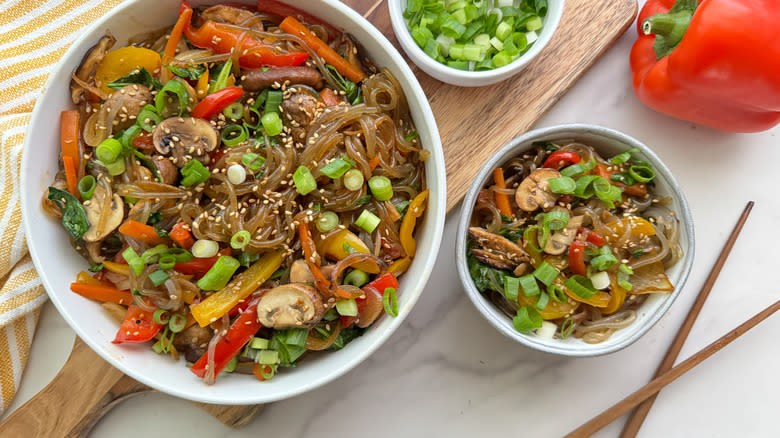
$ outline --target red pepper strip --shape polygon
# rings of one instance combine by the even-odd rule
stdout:
[[[276,0],[258,0],[257,5],[257,11],[261,13],[270,14],[284,18],[288,16],[293,16],[309,24],[318,24],[324,26],[328,33],[329,40],[335,40],[340,37],[341,32],[327,22],[323,21],[318,18],[299,9]]]
[[[584,242],[579,240],[575,240],[570,246],[568,255],[569,259],[569,266],[571,270],[574,274],[582,275],[586,275],[587,272],[584,260],[584,252],[585,246]]]
[[[594,231],[588,229],[583,227],[580,227],[577,232],[577,236],[581,235],[584,233],[586,241],[598,246],[602,246],[606,243],[604,238],[599,234]]]
[[[243,54],[239,57],[239,65],[244,68],[258,68],[269,65],[274,66],[295,66],[303,64],[308,58],[308,52],[292,52],[280,54],[251,36],[228,28],[224,24],[211,21],[207,21],[199,29],[192,28],[191,23],[187,23],[184,29],[184,33],[192,44],[199,48],[210,49],[216,53],[230,53],[233,49]],[[184,0],[181,4],[179,11],[180,15],[193,8]]]
[[[542,167],[546,168],[550,168],[558,170],[570,165],[579,163],[581,161],[581,157],[577,153],[570,151],[556,151],[551,154],[545,161]]]
[[[137,149],[148,150],[154,150],[155,148],[152,134],[146,132],[142,132],[142,133],[135,137],[132,141],[132,146]]]
[[[241,313],[246,310],[249,305],[249,301],[245,299],[243,300],[242,300],[231,309],[228,313],[229,317],[233,317]]]
[[[390,288],[398,289],[399,285],[396,277],[393,273],[389,272],[382,275],[363,287],[373,287],[383,296],[385,289]],[[353,316],[339,316],[343,327],[348,327],[356,321],[357,317]],[[358,309],[358,314],[361,314],[366,304],[367,298],[355,298]]]
[[[230,327],[225,335],[218,341],[214,351],[213,359],[215,376],[218,376],[224,368],[241,350],[252,338],[262,326],[257,319],[257,304],[260,298],[255,298],[248,304],[247,308],[235,321]],[[208,360],[208,352],[198,359],[190,370],[197,376],[203,378],[206,372],[206,367]]]
[[[777,22],[780,16],[777,0],[732,0],[702,1],[694,11],[683,7],[673,14],[669,13],[676,0],[648,0],[639,15],[637,24],[639,37],[632,49],[630,57],[634,92],[641,101],[652,109],[674,117],[731,132],[757,132],[771,128],[780,122],[780,63],[774,61],[780,58],[780,41],[777,37]],[[655,52],[656,35],[663,36],[666,48],[671,48],[669,54]]]
[[[175,264],[174,269],[182,274],[191,275],[203,275],[210,270],[212,266],[216,263],[220,256],[216,256],[207,258],[195,258],[188,262],[180,262]]]
[[[131,342],[135,343],[148,341],[156,336],[165,325],[155,323],[153,317],[154,311],[147,311],[135,305],[129,305],[125,318],[115,338],[112,343],[117,344],[125,342]]]
[[[220,112],[229,105],[243,96],[244,92],[242,88],[238,87],[228,87],[208,95],[202,100],[197,105],[191,113],[192,117],[200,118],[208,120]]]

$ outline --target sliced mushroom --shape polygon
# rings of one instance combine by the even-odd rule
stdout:
[[[157,168],[160,175],[162,179],[164,184],[175,185],[176,181],[177,181],[179,176],[179,172],[176,166],[172,163],[170,159],[159,155],[153,155],[152,160]]]
[[[81,63],[74,73],[74,76],[84,83],[90,83],[93,77],[98,64],[100,63],[105,55],[111,48],[115,44],[116,40],[111,33],[107,31],[105,35],[101,38],[97,44],[90,49],[82,59]],[[71,83],[71,96],[74,104],[80,104],[84,91],[84,87],[73,81]]]
[[[321,296],[312,286],[298,283],[290,283],[271,289],[262,296],[257,306],[258,320],[263,326],[278,329],[310,327],[320,321],[325,312]]]
[[[203,20],[245,26],[258,31],[263,31],[263,27],[262,22],[256,14],[248,10],[228,5],[215,5],[204,10],[200,15]]]
[[[86,212],[90,227],[83,237],[86,242],[97,242],[101,240],[116,229],[122,222],[124,215],[124,205],[120,196],[115,193],[109,200],[107,191],[102,184],[98,184],[91,199],[85,203]],[[106,204],[110,202],[110,207]]]
[[[558,255],[563,254],[575,239],[577,230],[580,228],[583,222],[584,216],[574,216],[569,219],[567,226],[563,229],[555,232],[550,235],[543,250],[546,253],[552,255]],[[539,235],[539,239],[541,239],[542,235]]]
[[[479,245],[481,249],[472,249],[472,253],[481,261],[498,269],[513,270],[519,265],[529,260],[528,256],[522,248],[516,244],[500,235],[492,233],[480,227],[470,227],[468,231],[469,237]]]
[[[183,118],[173,117],[162,121],[153,131],[153,140],[155,148],[162,155],[172,157],[172,162],[181,168],[192,159],[196,159],[205,164],[209,164],[209,153],[214,150],[219,142],[219,136],[215,128],[208,122],[202,119],[189,117]]]
[[[190,327],[177,334],[174,338],[173,345],[177,351],[184,354],[186,360],[192,362],[197,361],[202,355],[206,353],[207,345],[213,335],[212,331],[208,326],[202,327],[197,324],[195,324]]]
[[[556,178],[561,176],[559,172],[553,169],[542,168],[536,170],[521,182],[516,192],[515,197],[516,202],[520,209],[527,212],[532,212],[540,208],[546,211],[555,205],[557,195],[553,193],[549,190],[549,178]]]
[[[298,259],[293,262],[290,269],[290,282],[295,283],[301,283],[314,284],[316,280],[308,265],[304,259]]]
[[[96,112],[91,115],[87,120],[84,127],[84,142],[92,147],[97,145],[118,130],[124,129],[135,123],[137,116],[145,105],[152,102],[152,96],[150,90],[143,85],[133,84],[114,91],[105,101]]]

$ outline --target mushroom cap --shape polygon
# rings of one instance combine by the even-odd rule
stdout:
[[[190,117],[171,117],[160,122],[155,128],[153,134],[153,141],[155,148],[160,154],[173,157],[176,165],[181,168],[191,159],[197,159],[205,164],[209,162],[209,153],[215,149],[219,143],[219,135],[215,128],[206,120]]]
[[[257,308],[258,320],[263,326],[278,329],[310,327],[320,321],[325,312],[321,296],[311,285],[298,283],[290,283],[273,288],[262,295]]]
[[[124,205],[122,199],[118,194],[114,193],[111,199],[110,211],[101,228],[101,214],[105,203],[110,201],[107,199],[107,192],[101,183],[96,186],[92,197],[85,208],[90,227],[83,237],[86,242],[97,242],[104,238],[121,224],[124,216]]]
[[[547,210],[554,205],[557,198],[558,197],[549,190],[549,179],[562,176],[557,170],[545,168],[540,168],[533,172],[520,183],[515,194],[515,200],[520,209],[527,212],[532,212],[540,208]]]

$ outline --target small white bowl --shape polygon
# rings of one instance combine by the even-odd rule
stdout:
[[[505,80],[517,74],[540,53],[549,42],[558,26],[564,9],[564,0],[548,0],[548,10],[546,15],[543,19],[543,26],[536,40],[527,51],[516,60],[505,66],[491,70],[483,71],[465,71],[446,66],[429,57],[413,40],[409,29],[402,13],[406,8],[407,0],[389,0],[388,4],[392,26],[396,37],[409,58],[427,74],[443,82],[454,85],[468,87],[475,87],[489,85]]]
[[[581,357],[601,355],[617,351],[630,345],[647,332],[666,312],[683,289],[693,263],[694,255],[694,234],[692,217],[684,193],[669,169],[652,150],[639,141],[625,134],[603,127],[585,124],[572,124],[552,127],[531,131],[513,140],[496,153],[480,170],[462,204],[460,220],[457,230],[455,252],[456,264],[461,282],[468,296],[476,308],[496,329],[509,338],[534,349],[565,356]],[[653,166],[656,173],[655,192],[672,198],[671,208],[680,220],[680,242],[684,255],[674,266],[667,270],[667,274],[675,289],[671,294],[651,294],[637,311],[637,319],[628,327],[618,330],[606,341],[596,344],[589,344],[573,337],[565,339],[549,339],[518,333],[513,326],[512,320],[479,292],[470,276],[466,256],[467,233],[476,199],[480,190],[492,176],[493,169],[533,148],[535,142],[560,140],[571,139],[592,146],[602,156],[612,156],[632,148],[640,149],[638,154]]]
[[[435,262],[443,232],[446,197],[444,160],[439,134],[428,102],[413,73],[400,54],[375,27],[353,10],[338,0],[285,0],[285,2],[308,12],[352,34],[376,64],[390,69],[405,91],[410,110],[422,143],[431,154],[426,163],[426,178],[430,194],[426,217],[419,227],[417,254],[407,273],[400,278],[398,318],[386,316],[342,350],[323,355],[280,373],[272,380],[261,382],[252,376],[234,374],[222,377],[213,385],[207,385],[189,371],[182,360],[178,362],[154,353],[149,345],[111,344],[119,326],[96,303],[70,291],[68,286],[80,271],[90,266],[69,244],[68,235],[59,222],[42,212],[41,200],[58,169],[60,111],[72,108],[69,89],[70,77],[84,55],[109,28],[121,48],[130,36],[172,25],[176,21],[180,0],[128,0],[85,29],[53,70],[32,115],[25,140],[22,164],[22,209],[27,239],[34,264],[53,303],[78,336],[107,361],[131,377],[158,390],[181,398],[208,403],[236,405],[264,403],[291,397],[320,386],[342,375],[360,363],[387,340],[408,315],[421,293]],[[195,0],[193,6],[220,2]],[[243,0],[248,4],[257,4],[250,0]]]

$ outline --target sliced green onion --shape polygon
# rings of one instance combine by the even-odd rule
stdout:
[[[137,116],[136,122],[138,126],[142,129],[147,132],[153,132],[155,126],[160,123],[162,120],[154,105],[146,104]]]
[[[625,264],[620,264],[617,275],[617,282],[619,286],[628,291],[630,291],[633,289],[633,285],[628,281],[630,276],[634,273],[632,269]]]
[[[321,168],[320,171],[323,174],[332,179],[337,179],[343,176],[351,167],[349,163],[343,159],[339,158],[336,158]]]
[[[168,326],[173,333],[178,333],[182,331],[186,326],[187,318],[183,314],[179,313],[175,313],[171,315]]]
[[[358,308],[355,299],[343,299],[337,301],[335,307],[338,313],[343,316],[358,316]]]
[[[266,132],[270,136],[275,136],[281,134],[283,130],[283,125],[278,113],[274,112],[267,112],[261,117],[261,122]]]
[[[555,231],[561,230],[565,228],[568,224],[570,217],[569,213],[565,211],[551,211],[545,214],[544,223],[548,224],[550,230]]]
[[[142,131],[140,127],[136,125],[132,125],[123,132],[119,139],[122,145],[123,149],[123,155],[127,155],[134,150],[132,143],[133,141]]]
[[[397,211],[400,215],[403,215],[410,202],[408,201],[402,201],[395,205],[395,207]]]
[[[269,380],[274,377],[275,373],[276,370],[274,366],[267,365],[265,366],[261,366],[260,369],[260,373],[264,380]],[[270,370],[271,371],[266,371],[266,366]]]
[[[540,311],[545,309],[549,301],[549,296],[546,292],[542,292],[539,297],[536,303],[535,304],[536,309],[540,310]]]
[[[178,80],[170,80],[165,85],[158,93],[155,99],[155,107],[157,114],[162,114],[166,106],[166,99],[168,94],[173,94],[178,98],[179,108],[178,116],[180,117],[184,114],[189,102],[189,94],[184,84]]]
[[[122,252],[122,256],[136,275],[140,275],[143,270],[145,265],[142,258],[138,255],[132,247],[128,247],[127,249]]]
[[[356,269],[352,269],[344,278],[343,283],[346,284],[352,285],[357,287],[361,287],[366,284],[369,280],[368,274],[362,270]]]
[[[632,148],[620,153],[609,159],[610,163],[618,165],[625,163],[631,159],[631,154],[635,152],[639,152],[639,148]]]
[[[513,302],[517,302],[520,286],[520,282],[519,278],[514,277],[506,275],[508,276],[504,276],[504,289],[505,295],[507,299]]]
[[[237,124],[229,124],[222,129],[220,133],[221,139],[224,144],[229,147],[236,146],[246,141],[248,137],[248,133],[246,129],[243,125]]]
[[[429,40],[433,39],[433,35],[431,31],[426,27],[416,27],[411,31],[411,35],[416,44],[421,48],[424,48]]]
[[[156,324],[166,324],[168,323],[170,319],[170,315],[168,311],[161,309],[156,309],[153,315],[153,319]]]
[[[279,363],[279,353],[274,350],[262,350],[258,353],[256,362],[262,365],[273,365]]]
[[[223,372],[230,373],[234,372],[237,367],[238,361],[238,356],[234,356],[226,365],[223,369]]]
[[[541,29],[543,24],[541,18],[538,16],[533,17],[533,18],[526,22],[526,29],[529,31],[535,31],[539,29]]]
[[[239,253],[238,259],[242,267],[248,267],[255,262],[260,259],[260,254],[254,254],[246,252]]]
[[[289,346],[304,347],[308,338],[309,329],[301,328],[299,329],[290,329],[286,331],[286,339],[285,344]]]
[[[374,176],[368,180],[368,184],[372,194],[377,200],[381,201],[385,201],[391,199],[393,195],[392,183],[391,183],[390,179],[384,176]]]
[[[168,251],[168,246],[164,244],[160,244],[152,248],[148,249],[141,254],[141,257],[144,263],[147,264],[155,262],[159,259],[160,256]]]
[[[198,239],[193,245],[191,249],[193,256],[197,258],[207,258],[215,256],[219,250],[219,245],[216,241],[204,239]]]
[[[560,335],[561,339],[565,339],[569,337],[573,331],[574,327],[574,322],[573,318],[569,317],[568,316],[560,326]]]
[[[622,190],[616,186],[612,185],[609,181],[602,177],[599,177],[593,181],[592,186],[595,195],[601,200],[606,203],[609,208],[614,208],[614,205],[612,201],[620,200],[622,195]]]
[[[315,224],[319,231],[324,233],[332,230],[336,228],[339,224],[339,218],[337,214],[331,211],[321,212]]]
[[[200,161],[193,159],[186,163],[180,170],[180,172],[183,177],[180,182],[181,186],[188,187],[203,183],[209,179],[211,173]]]
[[[637,181],[641,183],[646,183],[651,181],[656,175],[653,169],[648,165],[634,165],[629,168],[629,174]]]
[[[266,98],[264,110],[264,114],[273,113],[278,113],[281,104],[283,99],[283,92],[280,90],[269,90]]]
[[[158,261],[158,268],[165,270],[173,269],[176,263],[176,257],[171,254],[165,254],[160,257]]]
[[[568,177],[572,177],[580,175],[594,168],[597,164],[595,158],[591,157],[591,159],[587,162],[582,162],[572,165],[568,166],[560,171],[561,175]]]
[[[210,86],[209,84],[208,94],[210,94],[223,89],[227,87],[227,82],[232,71],[232,65],[233,61],[230,57],[222,66],[220,70],[215,79],[211,81]]]
[[[495,67],[498,68],[505,66],[511,63],[513,59],[511,55],[507,51],[502,50],[493,56],[492,61]]]
[[[241,230],[233,235],[231,238],[230,243],[231,248],[238,250],[242,250],[248,246],[251,240],[251,235],[249,231],[245,230]]]
[[[297,169],[293,175],[293,181],[297,192],[302,195],[305,195],[313,191],[317,188],[317,184],[314,178],[309,169],[305,166],[301,165]]]
[[[547,287],[547,294],[555,301],[561,303],[565,303],[568,299],[563,289],[557,285],[552,284]]]
[[[223,288],[228,282],[235,272],[240,266],[238,260],[230,256],[220,256],[217,261],[201,279],[197,283],[198,287],[203,290],[218,290]]]
[[[119,159],[112,163],[102,163],[107,170],[110,176],[115,176],[120,175],[125,172],[126,168],[126,163],[124,159]]]
[[[114,138],[107,138],[98,145],[95,151],[97,157],[104,165],[114,163],[122,157],[122,145],[120,141]]]
[[[574,275],[565,281],[564,285],[576,295],[583,299],[588,299],[592,297],[597,291],[593,287],[592,283],[588,278],[581,275]]]
[[[244,166],[237,164],[233,164],[228,167],[226,174],[228,179],[232,184],[236,185],[241,184],[246,181],[247,172]]]
[[[529,274],[518,278],[519,282],[525,296],[528,297],[535,296],[539,294],[540,290],[538,286],[536,278],[531,274]]]
[[[381,221],[379,217],[367,210],[364,210],[355,222],[355,226],[356,225],[364,230],[369,234],[373,232]]]
[[[85,175],[78,183],[77,187],[83,201],[91,199],[94,193],[96,186],[96,181],[93,175]]]
[[[599,255],[592,258],[590,262],[591,266],[595,269],[599,271],[603,271],[610,268],[618,263],[618,259],[612,252],[609,247],[605,245],[599,249]]]
[[[533,276],[535,277],[546,286],[550,286],[555,279],[560,273],[560,271],[545,261],[533,272]]]
[[[344,185],[347,189],[351,191],[355,191],[360,190],[363,186],[364,182],[364,178],[362,172],[356,169],[351,169],[344,175],[343,179]]]
[[[542,326],[543,319],[537,310],[529,304],[518,309],[516,316],[513,319],[513,325],[516,331],[527,334]]]
[[[269,345],[269,340],[264,338],[254,337],[253,337],[248,344],[249,348],[257,349],[261,350],[268,349]]]
[[[244,107],[242,103],[238,102],[233,102],[224,109],[222,113],[226,118],[234,120],[238,120],[242,118],[244,111]]]
[[[580,177],[576,181],[576,186],[574,194],[575,196],[586,199],[591,197],[594,195],[594,191],[591,185],[592,182],[602,177],[595,175],[585,175]]]
[[[389,287],[384,289],[383,296],[383,306],[386,313],[392,317],[398,317],[398,307],[397,292],[395,288]]]
[[[163,270],[158,270],[153,272],[148,275],[148,279],[156,286],[160,286],[171,277]]]
[[[569,177],[563,176],[558,178],[551,178],[548,180],[549,186],[550,191],[557,194],[573,194],[576,187],[576,183],[574,179]]]
[[[248,169],[254,173],[256,173],[262,168],[265,163],[266,159],[262,156],[256,153],[247,153],[242,156],[242,162]]]
[[[192,260],[193,256],[188,250],[181,248],[169,248],[166,253],[166,255],[171,255],[175,257],[175,262],[178,263],[188,262]]]

